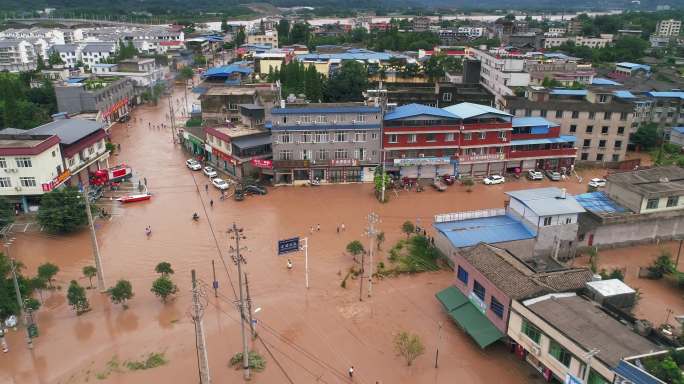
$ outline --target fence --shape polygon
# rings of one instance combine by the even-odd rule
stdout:
[[[451,213],[441,214],[435,215],[434,220],[435,223],[441,223],[455,221],[459,221],[477,218],[481,218],[505,215],[506,211],[505,208],[496,208],[494,209],[489,209],[472,211],[468,211]]]

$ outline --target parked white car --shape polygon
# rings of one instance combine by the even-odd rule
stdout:
[[[230,186],[230,184],[224,180],[220,178],[215,178],[210,182],[217,188],[221,190],[225,190],[229,188]]]
[[[533,180],[543,180],[543,174],[539,171],[533,170],[529,170],[527,175],[528,179]]]
[[[588,185],[595,188],[604,187],[606,186],[606,181],[605,179],[597,178],[593,178],[589,181]]]
[[[202,169],[202,168],[201,164],[197,161],[193,159],[189,159],[187,160],[186,161],[186,166],[190,169],[194,171],[197,171]]]
[[[486,185],[491,185],[504,183],[506,179],[502,176],[498,175],[490,175],[490,176],[483,179],[483,183]]]
[[[203,168],[203,173],[211,179],[216,178],[218,175],[215,169],[209,166],[207,166]]]

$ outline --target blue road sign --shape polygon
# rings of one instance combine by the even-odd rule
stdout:
[[[282,255],[288,253],[295,252],[299,250],[299,237],[289,238],[291,239],[278,240],[278,255]]]

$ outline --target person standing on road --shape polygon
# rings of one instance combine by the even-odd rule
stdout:
[[[210,201],[210,207],[213,208],[214,203],[212,198]]]
[[[5,337],[5,329],[0,326],[0,348],[1,348],[3,353],[5,353],[9,352],[9,349],[6,341],[4,335]]]
[[[317,232],[320,232],[320,224],[317,224],[317,229],[316,227]]]
[[[345,230],[345,225],[343,222],[340,227],[342,232],[346,231]]]
[[[208,184],[205,184],[205,192],[209,193],[208,192]]]
[[[348,371],[348,376],[349,374],[350,379],[353,379],[354,368],[355,367],[351,366]]]

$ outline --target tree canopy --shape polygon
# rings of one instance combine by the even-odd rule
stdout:
[[[127,307],[127,301],[131,299],[134,295],[133,296],[132,286],[130,282],[122,279],[117,281],[116,285],[108,289],[107,292],[110,296],[111,301],[116,304],[122,304],[125,310]]]
[[[177,286],[166,276],[162,275],[153,282],[151,290],[154,294],[160,298],[165,303],[168,297],[176,293],[178,290]]]
[[[55,233],[67,233],[75,231],[87,224],[87,219],[85,202],[81,193],[74,187],[66,187],[57,189],[43,195],[37,217],[38,221],[47,231]]]
[[[325,85],[324,92],[324,99],[329,102],[352,101],[363,101],[363,94],[368,88],[368,71],[364,65],[355,61],[344,61],[338,71],[332,75]]]
[[[33,72],[27,72],[22,74],[10,73],[0,73],[0,124],[2,128],[13,127],[11,128],[30,129],[50,121],[50,116],[57,112],[57,104],[53,86],[49,81],[44,80],[40,87],[32,88],[30,86],[31,79],[39,75]]]

